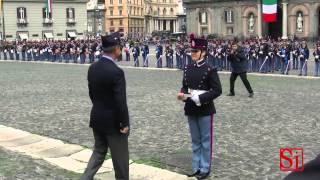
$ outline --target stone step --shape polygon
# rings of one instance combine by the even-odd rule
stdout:
[[[0,126],[0,146],[7,149],[17,152],[23,153],[37,159],[42,159],[55,166],[71,171],[78,173],[83,173],[92,154],[92,150],[88,149],[78,145],[65,143],[59,140],[33,134],[23,131],[1,125]],[[186,176],[182,175],[162,169],[145,165],[133,163],[130,159],[130,179],[135,180],[189,180]],[[99,171],[98,179],[114,179],[113,166],[112,159],[106,159],[103,164]]]
[[[63,145],[49,149],[43,150],[44,151],[35,152],[34,155],[35,155],[42,158],[53,158],[64,157],[69,156],[75,153],[79,152],[84,149],[82,146],[70,144],[63,144]]]
[[[43,140],[47,138],[40,136],[31,134],[31,135],[26,136],[21,138],[10,140],[4,141],[0,141],[0,146],[10,147],[14,147],[27,145],[42,141]]]
[[[15,129],[8,127],[3,127],[2,129],[1,127],[0,136],[0,142],[3,141],[8,141],[21,138],[25,137],[29,135],[30,135],[30,133],[23,131]]]

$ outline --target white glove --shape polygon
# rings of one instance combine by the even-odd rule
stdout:
[[[318,55],[314,57],[317,59],[320,57]]]
[[[199,95],[196,95],[196,94],[192,96],[191,99],[197,106],[201,106],[200,99],[199,100]]]

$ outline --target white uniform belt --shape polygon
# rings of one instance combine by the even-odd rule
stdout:
[[[189,93],[185,96],[190,97],[192,97],[194,95],[198,95],[198,96],[203,94],[209,91],[204,90],[200,90],[190,89],[189,87],[188,92]]]

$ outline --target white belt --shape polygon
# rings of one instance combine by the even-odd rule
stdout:
[[[209,91],[203,90],[198,90],[190,89],[189,87],[188,92],[189,93],[184,95],[187,97],[191,97],[195,95],[198,95],[199,96]]]

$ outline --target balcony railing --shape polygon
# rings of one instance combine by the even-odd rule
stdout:
[[[53,19],[49,18],[44,18],[43,20],[43,24],[52,24],[53,23]]]
[[[18,19],[17,24],[21,25],[25,25],[29,23],[28,22],[27,19]]]
[[[68,18],[67,20],[67,24],[75,24],[76,22],[77,21],[73,18]]]

